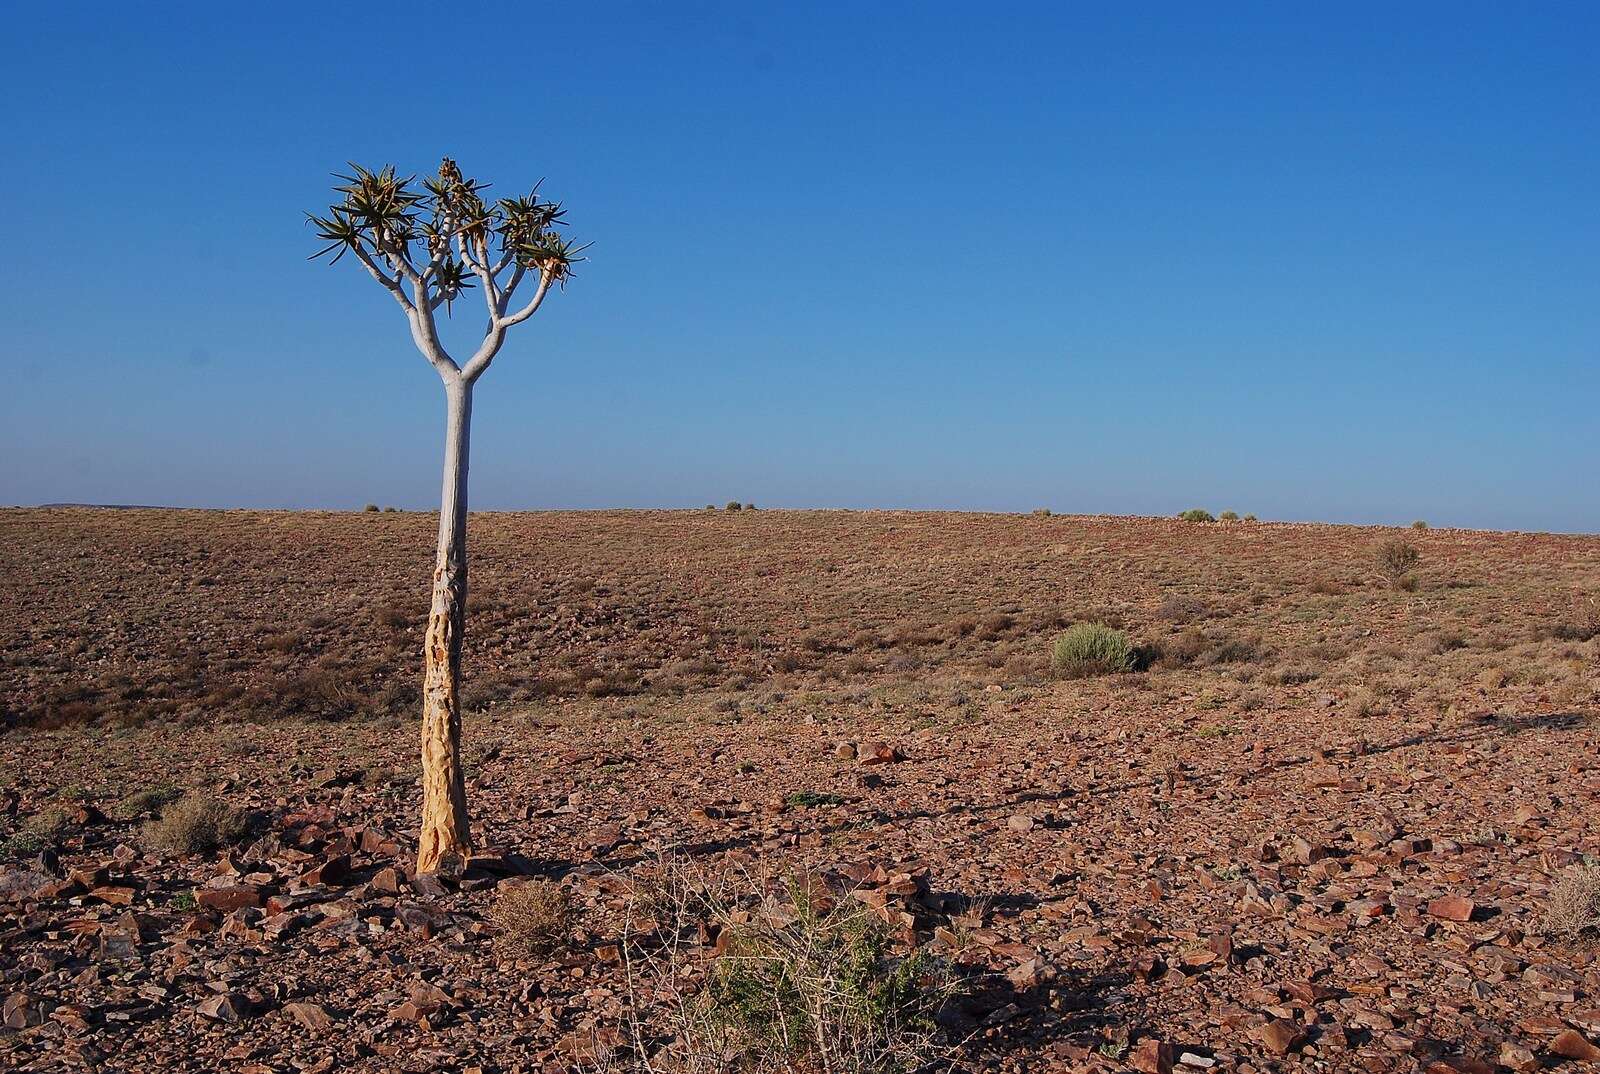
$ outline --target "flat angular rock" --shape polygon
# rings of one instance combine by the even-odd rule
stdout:
[[[215,1021],[228,1022],[239,1022],[248,1014],[249,1006],[244,997],[236,993],[229,992],[211,997],[201,1002],[196,1008],[197,1013],[204,1017]]]
[[[1278,1017],[1260,1027],[1258,1034],[1262,1042],[1272,1053],[1282,1056],[1300,1047],[1306,1039],[1306,1031],[1300,1024]]]
[[[1155,1038],[1145,1038],[1128,1054],[1128,1063],[1130,1067],[1145,1074],[1171,1074],[1174,1062],[1174,1050],[1170,1044]]]
[[[1600,1061],[1600,1047],[1597,1047],[1576,1031],[1569,1029],[1556,1035],[1550,1042],[1548,1046],[1550,1052],[1561,1057],[1588,1062]]]
[[[334,1020],[322,1005],[312,1002],[295,1002],[284,1005],[283,1010],[310,1033],[321,1034],[333,1025]]]
[[[262,905],[263,899],[260,889],[253,886],[240,885],[234,886],[195,889],[195,901],[202,908],[227,912],[247,907],[258,907]]]
[[[1471,900],[1458,895],[1447,895],[1432,900],[1428,903],[1427,912],[1431,917],[1454,922],[1467,922],[1471,920],[1476,909],[1476,904]]]

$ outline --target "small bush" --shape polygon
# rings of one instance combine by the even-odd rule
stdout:
[[[1210,615],[1210,607],[1205,601],[1195,597],[1174,594],[1166,597],[1156,611],[1156,616],[1161,619],[1179,624],[1184,624],[1205,618]]]
[[[1031,513],[1033,517],[1047,518],[1052,517],[1052,511],[1048,508],[1036,508]]]
[[[1575,867],[1563,873],[1549,893],[1545,907],[1538,924],[1539,931],[1548,935],[1575,936],[1583,931],[1600,928],[1600,867]]]
[[[1253,513],[1248,513],[1243,516],[1243,521],[1250,522],[1254,522],[1258,521],[1257,516]]]
[[[134,820],[146,813],[159,813],[163,807],[181,797],[181,793],[176,787],[162,786],[141,790],[130,794],[122,799],[113,810],[113,815],[116,819],[127,820]]]
[[[238,841],[246,831],[246,817],[227,803],[208,795],[198,794],[180,799],[163,809],[158,819],[146,826],[146,837],[155,845],[175,853],[187,855],[208,854]]]
[[[0,857],[22,859],[38,853],[53,843],[71,827],[71,820],[63,809],[49,808],[29,817],[12,837],[0,841]]]
[[[564,945],[571,937],[574,915],[570,892],[556,882],[535,880],[504,887],[491,912],[491,922],[499,930],[501,947],[513,955],[540,955],[549,953]]]
[[[1411,529],[1418,531],[1424,531],[1429,529],[1429,525],[1426,521],[1418,519],[1411,524]]]
[[[743,506],[741,502],[734,500],[736,501],[729,501],[725,506],[726,511],[734,512],[742,510]]]
[[[1056,638],[1052,650],[1051,666],[1054,673],[1061,677],[1076,678],[1125,672],[1133,669],[1135,662],[1135,652],[1124,633],[1098,623],[1077,623]]]
[[[1206,509],[1194,508],[1180,512],[1177,517],[1181,520],[1189,522],[1208,523],[1216,521],[1215,517]]]
[[[1224,521],[1238,521],[1240,516],[1235,511],[1229,510],[1225,510],[1217,517]]]
[[[924,952],[895,955],[889,928],[858,902],[815,896],[812,886],[802,880],[790,884],[786,898],[773,901],[743,922],[730,922],[722,955],[711,965],[702,999],[704,1025],[720,1031],[712,1038],[740,1053],[751,1063],[733,1069],[859,1072],[919,1069],[937,1056],[939,1032],[934,1018],[956,990],[948,968]]]
[[[368,503],[363,508],[364,512],[371,513],[377,513],[381,510],[378,505],[374,503]]]
[[[1420,554],[1414,545],[1398,538],[1392,538],[1379,545],[1376,554],[1376,559],[1380,570],[1391,587],[1398,589],[1406,588],[1406,580],[1420,560]]]
[[[1563,621],[1555,625],[1550,634],[1557,639],[1571,641],[1587,641],[1600,635],[1600,595],[1592,593],[1574,592],[1570,608]]]

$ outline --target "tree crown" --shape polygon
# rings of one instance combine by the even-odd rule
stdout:
[[[552,283],[563,289],[584,249],[563,234],[566,213],[559,202],[542,199],[537,182],[529,194],[490,201],[484,197],[489,185],[465,176],[453,160],[445,157],[436,175],[417,184],[416,176],[401,177],[393,164],[374,170],[350,163],[351,175],[336,174],[339,200],[330,205],[326,215],[306,214],[324,246],[309,259],[331,255],[334,263],[349,252],[395,297],[411,321],[419,349],[440,369],[474,379],[496,354],[506,329],[535,313]],[[440,344],[431,314],[441,303],[450,314],[453,301],[474,286],[482,286],[490,318],[483,343],[465,366],[458,366]],[[510,308],[511,296],[528,275],[537,275],[538,286],[530,301],[516,312]]]

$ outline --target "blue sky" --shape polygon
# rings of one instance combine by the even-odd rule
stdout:
[[[1280,518],[1600,531],[1600,115],[1600,6],[1463,4],[470,5],[451,22],[437,5],[387,4],[360,18],[324,5],[66,5],[12,10],[0,52],[6,149],[0,187],[12,212],[3,286],[0,503],[79,501],[221,506],[436,507],[443,405],[438,378],[412,348],[399,310],[355,265],[304,261],[315,247],[301,213],[327,205],[329,175],[348,159],[430,172],[444,153],[506,192],[542,177],[592,251],[577,280],[513,335],[475,396],[472,504],[484,508],[704,505],[737,497],[766,506],[920,507],[1167,514],[1195,504]]]

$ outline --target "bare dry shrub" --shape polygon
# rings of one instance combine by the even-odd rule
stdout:
[[[1420,554],[1415,546],[1398,538],[1391,538],[1381,543],[1376,552],[1377,565],[1389,585],[1394,589],[1414,588],[1414,582],[1408,586],[1407,582],[1420,559]]]
[[[491,921],[498,931],[500,945],[507,953],[520,956],[546,954],[563,946],[571,937],[575,915],[570,893],[561,885],[551,881],[531,880],[503,887],[490,913]]]
[[[1579,591],[1573,593],[1569,611],[1563,620],[1552,630],[1553,636],[1561,640],[1584,641],[1600,636],[1600,594]]]
[[[1600,867],[1578,866],[1564,872],[1548,894],[1546,904],[1538,922],[1538,930],[1546,935],[1574,936],[1586,930],[1600,928]]]
[[[145,830],[146,838],[156,846],[180,854],[208,854],[237,841],[244,835],[247,826],[245,816],[224,801],[206,794],[193,794],[165,807],[158,818],[147,825]]]
[[[1157,618],[1178,624],[1186,624],[1207,617],[1210,613],[1210,607],[1206,602],[1198,598],[1174,594],[1166,597],[1156,611]]]
[[[877,1074],[920,1069],[949,1052],[934,1021],[937,1013],[957,992],[949,967],[923,952],[896,952],[889,929],[868,907],[812,877],[795,877],[775,886],[755,877],[707,873],[690,862],[664,860],[630,903],[621,947],[628,992],[623,1037],[629,1049],[601,1052],[598,1070],[647,1074],[777,1074],[781,1071],[832,1074]],[[707,961],[702,944],[715,935],[717,955]]]

